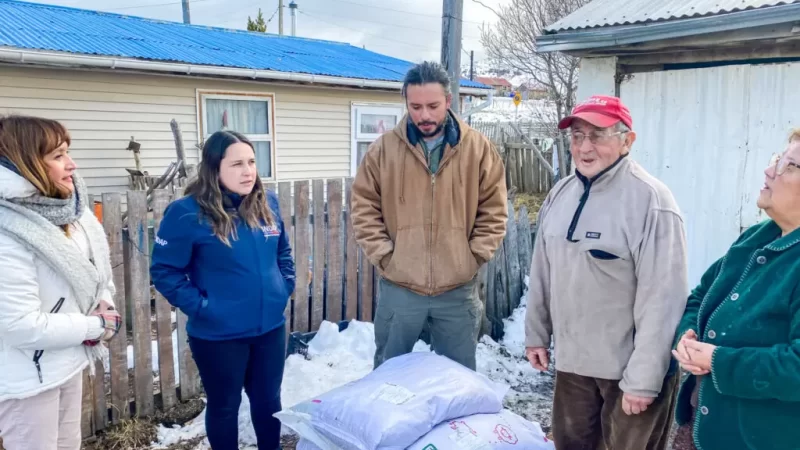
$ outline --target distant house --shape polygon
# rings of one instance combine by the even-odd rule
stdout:
[[[132,154],[126,148],[132,136],[141,144],[142,169],[159,176],[176,157],[169,123],[174,117],[181,125],[190,162],[198,162],[199,152],[195,145],[224,126],[247,134],[256,144],[259,172],[265,180],[286,180],[351,176],[368,145],[381,133],[394,127],[405,112],[400,93],[402,77],[413,64],[342,43],[190,25],[85,10],[6,0],[0,1],[0,114],[16,113],[43,116],[62,121],[72,131],[72,151],[93,194],[127,188],[127,169],[134,166]],[[485,97],[492,89],[487,86],[464,79],[461,94]]]
[[[547,99],[549,96],[548,90],[542,87],[534,82],[528,82],[526,83],[522,83],[516,88],[522,95],[523,99],[540,100]]]
[[[476,77],[475,80],[480,83],[484,85],[490,86],[494,89],[496,94],[501,95],[507,94],[513,90],[512,84],[507,80],[503,78],[495,77]]]
[[[550,27],[536,40],[539,51],[561,51],[582,57],[578,94],[579,100],[594,94],[619,95],[631,109],[638,138],[631,155],[672,189],[685,217],[688,235],[690,281],[697,282],[705,269],[722,255],[743,230],[764,218],[755,203],[764,179],[763,171],[772,153],[783,151],[789,129],[800,125],[800,0],[693,0],[666,0],[656,3],[649,0],[595,0]]]

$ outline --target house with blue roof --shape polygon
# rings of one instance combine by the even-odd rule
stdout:
[[[259,169],[264,180],[279,180],[345,177],[354,175],[358,162],[372,140],[395,126],[405,112],[400,92],[402,79],[412,63],[342,43],[177,23],[116,14],[9,0],[0,0],[0,114],[19,113],[61,120],[72,133],[72,151],[93,194],[128,188],[127,168],[134,167],[133,155],[126,149],[132,136],[141,146],[142,169],[159,176],[176,156],[169,122],[174,118],[181,125],[189,162],[198,162],[198,145],[213,132],[225,127],[246,133],[256,144]],[[492,88],[462,79],[461,95],[486,96]]]

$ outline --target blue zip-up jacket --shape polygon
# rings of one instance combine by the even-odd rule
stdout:
[[[235,224],[239,238],[230,240],[230,248],[214,235],[211,225],[201,214],[199,205],[194,197],[188,196],[175,201],[168,206],[155,240],[150,271],[154,286],[169,302],[188,316],[187,333],[192,337],[208,340],[223,340],[259,336],[277,328],[285,322],[284,310],[295,285],[295,268],[288,239],[280,214],[277,197],[269,191],[266,198],[275,220],[275,226],[251,229],[242,220]],[[235,194],[227,194],[234,207],[238,207],[243,199]]]

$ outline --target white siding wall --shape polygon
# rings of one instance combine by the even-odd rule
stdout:
[[[362,91],[353,89],[328,89],[249,82],[61,69],[0,66],[0,114],[16,113],[34,115],[60,120],[69,128],[73,139],[72,151],[93,194],[127,188],[127,172],[123,169],[134,167],[133,155],[125,149],[132,135],[142,146],[142,166],[153,175],[160,175],[176,157],[169,122],[174,118],[180,123],[190,163],[198,160],[197,89],[275,94],[276,174],[279,181],[310,178],[350,176],[351,139],[351,102],[401,102],[399,93]]]
[[[742,229],[764,220],[755,203],[764,179],[763,171],[772,153],[784,151],[789,128],[800,125],[800,111],[796,105],[800,104],[800,63],[752,66],[746,65],[637,74],[621,86],[621,97],[632,111],[634,127],[638,135],[632,154],[648,171],[666,183],[673,192],[684,215],[687,227],[690,283],[694,286],[711,263],[723,255]]]

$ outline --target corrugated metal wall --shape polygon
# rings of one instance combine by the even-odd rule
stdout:
[[[638,139],[633,149],[634,158],[649,171],[668,185],[679,203],[687,223],[690,286],[696,284],[707,267],[724,253],[742,230],[763,219],[755,203],[764,179],[763,171],[772,153],[784,151],[786,137],[791,126],[800,126],[800,63],[752,66],[746,65],[637,74],[621,86],[621,97],[631,110]]]

